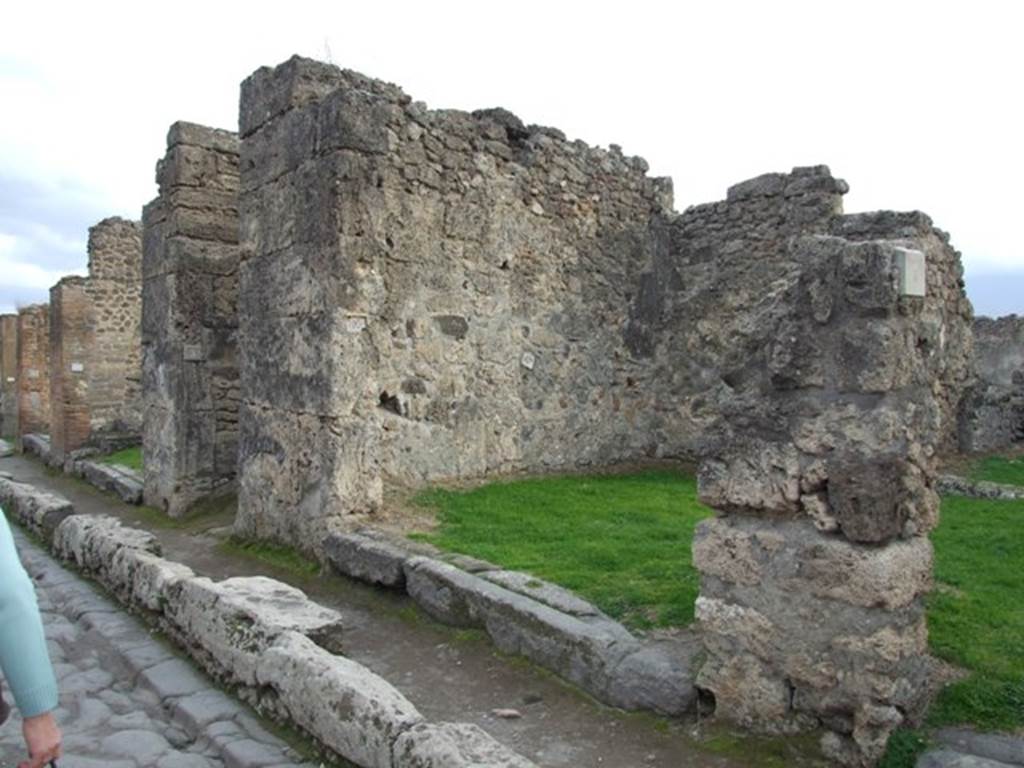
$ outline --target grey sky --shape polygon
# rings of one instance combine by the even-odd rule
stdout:
[[[231,129],[237,122],[238,83],[253,70],[300,53],[392,81],[432,107],[478,108],[503,105],[530,123],[550,124],[592,144],[616,143],[650,161],[652,173],[674,177],[677,208],[722,198],[728,185],[763,172],[825,162],[851,185],[846,210],[918,208],[929,213],[963,253],[969,292],[979,314],[1024,313],[1024,255],[1018,247],[1019,180],[1024,177],[1024,108],[1018,95],[1024,62],[1015,3],[997,2],[759,2],[671,3],[467,2],[310,3],[294,0],[288,3],[20,3],[5,9],[0,40],[0,243],[0,311],[46,298],[47,288],[64,273],[84,270],[87,227],[108,214],[139,218],[141,206],[156,193],[152,173],[170,123],[179,118]]]

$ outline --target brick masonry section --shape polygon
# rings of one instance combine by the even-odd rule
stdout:
[[[27,433],[48,433],[50,416],[49,351],[49,305],[42,304],[27,307],[19,311],[17,327],[17,378],[18,424],[15,436],[19,439]]]

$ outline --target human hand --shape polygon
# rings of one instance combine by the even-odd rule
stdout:
[[[52,713],[48,712],[37,716],[24,719],[22,727],[24,739],[28,749],[29,760],[19,763],[18,768],[42,768],[50,762],[60,757],[62,753],[61,746],[61,734]]]

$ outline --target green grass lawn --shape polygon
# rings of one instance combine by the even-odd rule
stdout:
[[[693,618],[699,580],[691,562],[691,544],[695,523],[712,513],[697,502],[695,478],[674,471],[649,471],[629,475],[560,476],[490,484],[470,491],[430,490],[417,496],[414,503],[435,508],[440,522],[437,532],[421,537],[446,550],[461,552],[565,586],[596,604],[605,612],[631,626],[640,628],[690,624]]]
[[[119,464],[135,470],[139,472],[143,472],[143,459],[141,446],[138,446],[124,449],[100,458],[99,461],[106,464]]]
[[[995,456],[984,458],[976,462],[972,467],[969,474],[971,479],[975,481],[986,481],[1005,484],[1024,486],[1024,456],[1009,458]]]
[[[567,586],[633,628],[690,624],[699,581],[689,553],[695,524],[711,512],[697,502],[694,478],[672,471],[649,471],[640,474],[544,478],[497,483],[467,491],[431,490],[418,495],[416,503],[436,509],[438,529],[421,537],[444,549],[472,555]],[[928,714],[927,727],[962,723],[989,730],[1014,730],[1024,727],[1024,501],[998,501],[951,497],[943,499],[941,524],[932,534],[936,555],[935,575],[939,587],[927,598],[932,652],[969,673],[966,678],[945,688]],[[898,731],[883,765],[887,768],[908,768],[926,744],[926,731]],[[1022,482],[1020,459],[988,459],[981,465],[987,479]]]

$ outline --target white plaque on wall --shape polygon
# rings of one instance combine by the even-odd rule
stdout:
[[[72,362],[70,366],[71,372],[75,373],[79,373],[84,371],[84,365],[79,362]]]

